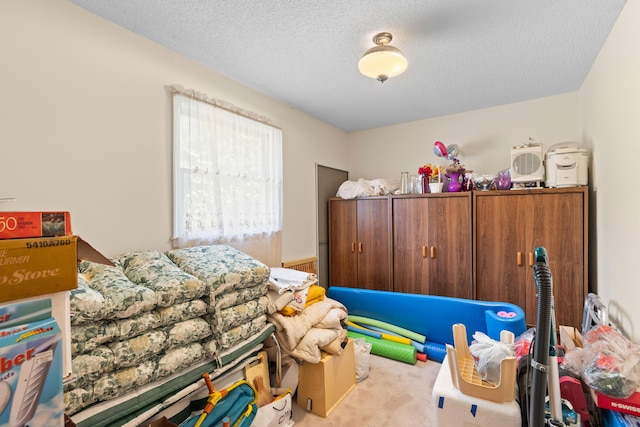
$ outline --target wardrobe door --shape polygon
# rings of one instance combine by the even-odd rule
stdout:
[[[391,291],[391,250],[389,197],[357,199],[357,268],[358,274],[357,287],[361,288]]]
[[[330,285],[350,287],[357,287],[357,253],[356,249],[357,241],[357,205],[355,200],[348,200],[333,198],[329,200],[329,267]]]
[[[428,208],[430,201],[425,197],[401,198],[396,196],[392,199],[393,207],[393,272],[394,276],[393,285],[393,290],[399,292],[429,294],[429,268],[428,247],[428,227],[429,223]]]
[[[527,207],[527,196],[511,194],[505,191],[502,195],[492,194],[478,194],[474,199],[475,241],[476,289],[476,299],[481,300],[513,303],[524,309],[526,305],[527,289],[525,285],[526,261],[525,227],[530,213]]]
[[[427,254],[429,258],[428,266],[429,288],[429,294],[469,299],[473,298],[473,268],[471,202],[471,193],[461,193],[459,194],[441,195],[429,198],[427,214],[428,222],[428,247]]]

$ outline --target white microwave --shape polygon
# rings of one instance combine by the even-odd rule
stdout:
[[[517,183],[540,181],[544,181],[544,175],[545,171],[544,164],[544,158],[541,144],[533,143],[530,142],[524,145],[512,147],[511,154],[511,168],[510,166],[511,181]]]

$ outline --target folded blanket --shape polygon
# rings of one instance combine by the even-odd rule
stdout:
[[[233,328],[223,333],[219,337],[218,342],[219,350],[225,350],[230,348],[237,343],[254,335],[264,328],[267,323],[267,318],[264,314]]]
[[[280,293],[290,290],[299,290],[304,289],[317,282],[317,276],[312,273],[308,273],[292,269],[284,268],[274,267],[270,269],[269,284],[270,289]]]
[[[118,330],[117,340],[124,340],[132,338],[154,329],[161,325],[161,319],[159,314],[155,311],[146,312],[126,319],[119,319],[113,320]]]
[[[156,378],[163,378],[190,366],[199,361],[202,361],[207,355],[202,345],[198,343],[193,343],[182,347],[176,348],[166,351],[158,361],[157,367]]]
[[[207,284],[211,301],[215,301],[217,296],[230,291],[234,291],[266,283],[269,277],[269,267],[245,253],[225,245],[211,245],[169,250],[166,254],[174,263],[184,271],[198,278]]]
[[[182,270],[169,259],[164,253],[157,251],[142,251],[122,254],[115,258],[121,266],[126,276],[133,282],[139,285],[144,286],[154,291],[156,299],[156,306],[165,307],[204,296],[208,290],[205,283]]]
[[[305,289],[294,291],[292,301],[287,304],[284,308],[279,311],[286,316],[292,316],[303,310],[305,308],[325,298],[325,289],[317,285],[312,285]]]
[[[72,415],[96,402],[109,400],[122,395],[127,392],[158,379],[163,378],[189,367],[207,357],[203,346],[198,343],[192,343],[183,347],[177,348],[158,354],[151,360],[147,360],[134,366],[123,368],[100,375],[96,375],[89,381],[73,382],[74,388],[65,385],[64,400],[65,411],[68,415]]]
[[[321,350],[330,354],[336,355],[340,355],[345,347],[348,335],[347,334],[347,329],[342,329],[340,335],[334,341],[327,345],[320,347]]]
[[[77,377],[77,384],[89,383],[105,373],[115,370],[115,357],[112,350],[107,346],[103,345],[88,353],[80,355],[72,359],[72,371]]]
[[[113,340],[119,335],[118,327],[114,321],[100,320],[89,324],[79,325],[73,325],[70,330],[72,343],[83,343],[93,341],[100,343],[109,342]]]
[[[72,357],[93,351],[100,345],[116,340],[119,334],[117,324],[113,321],[108,321],[97,321],[93,324],[81,325],[72,325],[71,330],[71,347]]]
[[[290,290],[280,293],[277,291],[270,289],[267,293],[268,304],[267,311],[270,314],[281,310],[285,307],[292,301],[293,297],[293,291]]]
[[[165,349],[169,349],[186,345],[187,344],[199,341],[211,335],[212,331],[210,325],[203,318],[195,318],[193,319],[186,320],[161,328],[167,333],[167,339],[165,343]]]
[[[215,310],[219,310],[231,307],[243,303],[256,300],[266,295],[268,288],[268,282],[263,283],[235,291],[229,291],[216,296],[213,304],[209,301],[209,311],[214,312]]]
[[[165,349],[165,344],[167,340],[167,333],[163,331],[152,331],[128,340],[107,344],[114,354],[115,366],[116,369],[135,366],[151,358]]]
[[[152,310],[155,306],[156,295],[151,289],[136,284],[129,280],[122,270],[118,265],[112,266],[84,261],[82,261],[78,264],[79,272],[85,274],[84,279],[89,278],[87,284],[94,290],[100,293],[104,299],[101,315],[105,318],[126,318],[134,316],[143,312]]]
[[[310,363],[318,363],[322,356],[320,350],[335,355],[341,355],[343,348],[343,344],[347,338],[347,329],[341,329],[336,330],[330,329],[324,329],[314,328],[306,335],[296,348],[291,351],[291,356],[299,360],[303,360]]]
[[[71,324],[73,325],[86,323],[105,318],[103,312],[104,302],[104,298],[101,293],[91,288],[88,283],[90,279],[89,275],[78,274],[77,288],[70,290],[70,304]]]
[[[272,267],[270,271],[270,278],[276,280],[276,281],[301,282],[305,281],[308,277],[310,273],[305,272],[293,269],[277,267]]]
[[[69,390],[64,390],[64,401],[65,413],[72,415],[78,412],[84,408],[92,404],[97,402],[97,398],[94,396],[92,384],[86,384],[86,385]]]
[[[266,314],[268,302],[267,298],[263,296],[253,301],[246,302],[227,308],[220,310],[218,315],[214,317],[211,313],[203,317],[212,325],[214,332],[219,334],[232,329],[238,326],[248,322],[255,318]]]
[[[93,387],[94,398],[98,400],[110,400],[138,387],[153,381],[156,377],[157,369],[157,363],[152,360],[148,360],[134,367],[125,368],[120,370],[108,373],[99,378],[94,382]]]
[[[276,328],[276,334],[282,346],[283,352],[296,358],[311,363],[318,363],[321,357],[320,348],[329,345],[337,339],[344,335],[342,324],[348,318],[347,309],[339,302],[327,297],[323,300],[311,305],[297,315],[292,317],[286,316],[278,312],[268,315],[269,320]]]
[[[198,299],[189,301],[170,306],[171,307],[162,307],[155,309],[159,316],[161,325],[166,325],[180,321],[185,319],[189,319],[202,316],[207,313],[207,305],[202,299]]]

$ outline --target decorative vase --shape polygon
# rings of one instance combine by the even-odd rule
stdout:
[[[462,185],[460,182],[460,174],[458,173],[449,173],[449,178],[450,180],[447,188],[449,192],[460,192],[462,189]]]
[[[462,191],[472,191],[473,189],[473,181],[471,177],[466,174],[462,177]]]
[[[422,193],[429,193],[429,176],[425,174],[423,174],[422,176],[421,174],[422,182]]]

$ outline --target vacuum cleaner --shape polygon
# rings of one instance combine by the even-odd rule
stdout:
[[[535,252],[535,262],[533,268],[533,272],[538,295],[537,306],[536,331],[533,359],[531,360],[532,376],[530,387],[531,395],[528,423],[529,427],[542,427],[546,426],[563,427],[562,401],[560,392],[558,366],[556,348],[555,318],[553,298],[553,290],[552,277],[548,261],[547,253],[545,247],[536,247]],[[546,418],[545,414],[546,410],[547,392],[550,412],[550,418]]]

